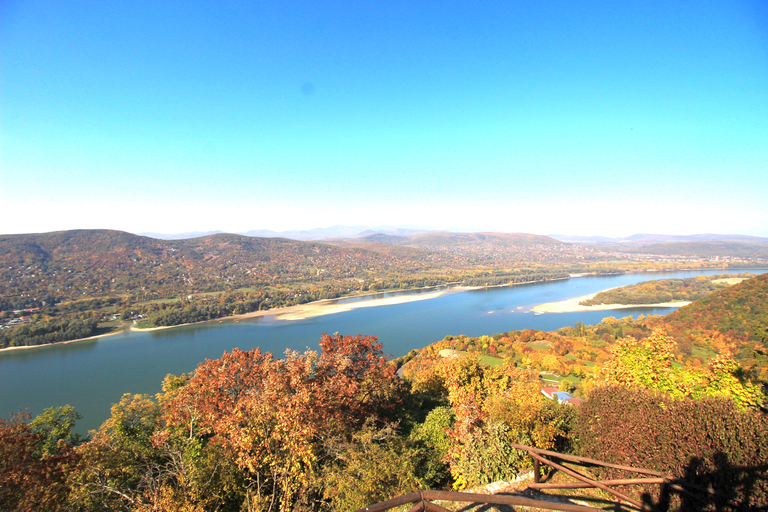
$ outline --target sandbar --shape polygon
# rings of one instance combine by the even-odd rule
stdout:
[[[453,288],[426,293],[371,299],[362,298],[360,301],[339,303],[334,299],[322,300],[310,303],[247,313],[239,315],[234,315],[206,321],[198,323],[228,322],[265,316],[275,316],[275,319],[289,321],[301,320],[319,316],[349,311],[360,308],[393,305],[436,298],[442,295],[461,290]],[[118,334],[125,331],[120,330],[113,332],[87,338],[72,340],[50,344],[4,348],[0,351],[26,349],[63,344],[95,339]],[[179,327],[189,324],[143,328],[136,327],[134,322],[134,325],[127,326],[127,330],[142,332],[148,332]]]
[[[674,307],[681,307],[690,304],[690,301],[681,301],[651,304],[605,304],[590,306],[583,306],[578,303],[590,299],[597,295],[597,292],[592,294],[561,301],[542,304],[533,307],[531,310],[536,313],[555,313],[578,312],[635,308]]]
[[[338,299],[328,299],[297,305],[257,311],[238,315],[232,315],[199,323],[228,322],[266,316],[273,316],[278,320],[292,321],[306,319],[331,314],[349,311],[360,308],[392,305],[432,299],[457,290],[452,288],[433,292],[410,295],[404,295],[374,299],[361,298],[359,301],[338,303]],[[144,328],[131,327],[132,330],[144,332],[178,327],[191,324],[180,324],[180,325]]]
[[[354,309],[369,307],[385,306],[412,302],[431,299],[439,297],[449,292],[449,290],[440,290],[435,292],[412,295],[403,295],[377,299],[363,300],[354,302],[336,303],[321,302],[311,303],[283,308],[287,311],[274,310],[270,314],[276,314],[276,319],[281,320],[301,320],[318,316],[350,311]]]

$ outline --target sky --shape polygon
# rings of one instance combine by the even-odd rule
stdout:
[[[172,234],[193,231],[297,230],[343,225],[406,226],[435,229],[577,235],[627,236],[636,233],[682,234],[727,233],[768,237],[768,2],[758,1],[452,1],[171,1],[3,0],[0,4],[0,234],[100,228]]]

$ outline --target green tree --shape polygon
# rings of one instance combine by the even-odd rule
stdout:
[[[75,445],[79,443],[81,436],[73,431],[76,421],[83,418],[70,404],[65,406],[48,408],[41,414],[34,418],[30,424],[30,431],[41,436],[41,443],[39,449],[39,454],[43,456],[50,456],[59,453],[61,447],[60,442],[66,445]]]
[[[399,436],[391,425],[385,425],[378,429],[370,418],[361,429],[353,434],[351,442],[339,443],[331,443],[329,451],[334,456],[333,463],[326,466],[322,476],[324,492],[323,496],[328,502],[332,511],[350,511],[362,509],[373,503],[380,502],[425,487],[424,482],[417,477],[418,451],[406,438]]]

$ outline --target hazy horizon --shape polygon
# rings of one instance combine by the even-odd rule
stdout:
[[[35,233],[75,229],[116,229],[133,233],[242,232],[261,228],[278,232],[339,225],[416,225],[445,230],[621,237],[638,233],[679,234],[722,233],[768,237],[768,122],[768,3],[719,0],[702,5],[659,2],[493,2],[481,5],[464,2],[390,2],[370,5],[347,2],[177,3],[156,2],[102,3],[9,0],[0,4],[0,234]]]
[[[131,234],[164,240],[196,238],[216,234],[233,234],[260,237],[279,237],[307,241],[337,238],[341,239],[358,237],[367,232],[375,233],[398,234],[404,236],[415,233],[441,232],[448,233],[486,233],[509,234],[538,235],[552,238],[570,243],[581,241],[591,242],[618,241],[627,241],[638,237],[661,241],[668,239],[703,237],[699,241],[724,240],[735,237],[758,238],[757,243],[763,243],[768,237],[761,237],[740,233],[659,233],[641,232],[610,236],[599,233],[583,233],[577,234],[547,233],[496,231],[484,229],[467,229],[463,230],[454,228],[440,229],[409,225],[391,226],[368,226],[335,225],[306,229],[291,229],[279,231],[264,229],[252,229],[240,231],[212,230],[197,230],[178,232],[132,231],[107,228],[94,228],[117,231],[123,231]],[[88,230],[93,228],[73,228],[69,230],[64,230],[18,233],[0,233],[0,235],[35,235],[66,231]]]

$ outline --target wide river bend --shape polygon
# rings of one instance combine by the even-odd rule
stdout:
[[[599,323],[604,317],[646,314],[666,314],[675,308],[636,308],[568,313],[535,314],[529,309],[538,304],[559,301],[650,279],[681,278],[709,274],[738,273],[742,270],[714,270],[643,273],[600,277],[582,277],[553,282],[481,289],[448,293],[431,299],[377,307],[370,307],[294,321],[278,320],[272,315],[235,322],[206,323],[148,332],[128,332],[98,339],[24,350],[0,351],[0,416],[7,420],[9,412],[27,411],[34,417],[48,407],[71,404],[84,418],[78,422],[77,430],[84,433],[99,426],[108,416],[111,404],[116,403],[124,393],[157,393],[165,374],[191,372],[202,360],[217,358],[236,347],[245,350],[257,347],[279,356],[287,349],[301,350],[316,349],[321,333],[366,334],[379,336],[386,354],[396,357],[451,335],[480,336],[527,328],[549,331],[581,321],[587,324]],[[762,273],[766,270],[749,270],[754,273]],[[371,298],[394,295],[382,294]]]

